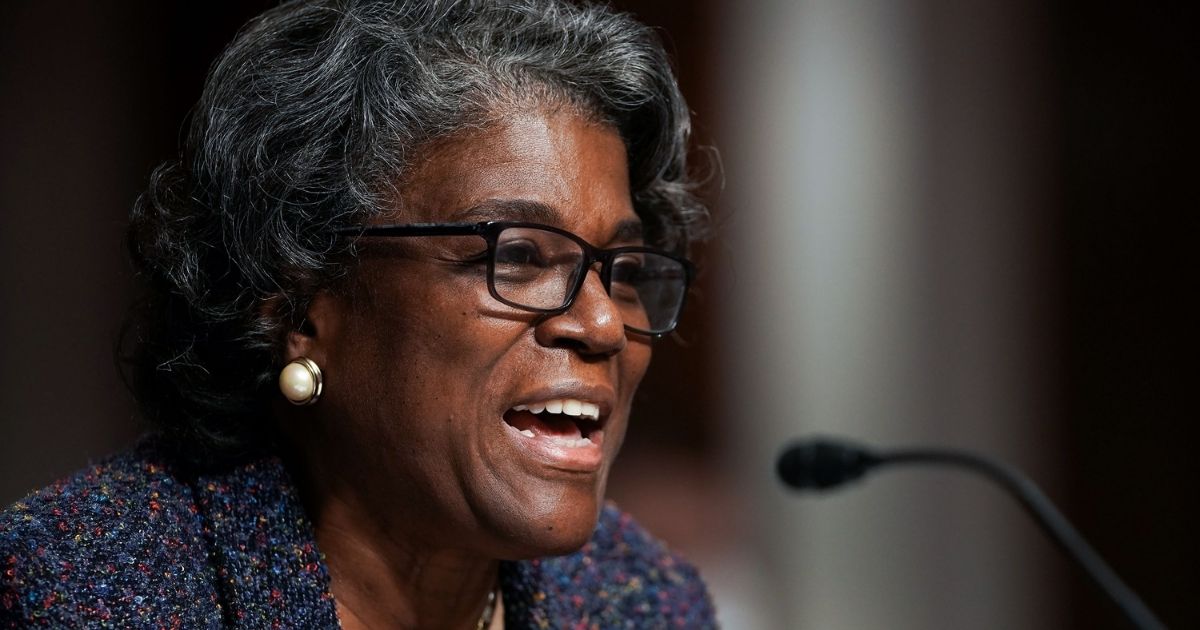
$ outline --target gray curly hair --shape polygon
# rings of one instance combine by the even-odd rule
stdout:
[[[132,211],[127,243],[146,292],[126,327],[130,383],[145,416],[195,461],[209,462],[245,454],[269,440],[267,408],[286,333],[300,325],[313,294],[344,276],[354,257],[346,244],[330,237],[330,229],[358,224],[387,207],[409,166],[432,141],[493,124],[517,107],[564,105],[616,127],[627,147],[634,207],[645,223],[648,242],[680,253],[707,228],[707,209],[695,198],[686,162],[690,130],[689,114],[660,41],[651,29],[605,7],[578,5],[558,0],[301,0],[282,4],[251,21],[221,55],[209,75],[179,158],[160,165]]]

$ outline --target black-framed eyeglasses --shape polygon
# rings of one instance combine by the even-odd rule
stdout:
[[[572,306],[586,278],[586,273],[595,263],[600,262],[600,278],[606,291],[620,311],[626,330],[658,337],[670,332],[677,326],[694,270],[692,262],[656,248],[634,246],[605,249],[597,248],[571,232],[551,226],[527,222],[489,221],[476,223],[427,223],[349,227],[333,230],[337,235],[399,237],[432,236],[480,236],[486,241],[487,284],[490,294],[500,302],[518,309],[545,314],[560,314]]]

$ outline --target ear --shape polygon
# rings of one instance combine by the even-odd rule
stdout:
[[[326,291],[320,291],[312,300],[306,312],[304,319],[297,328],[288,332],[284,350],[285,363],[300,357],[306,357],[313,360],[319,365],[325,365],[342,328],[343,311],[341,302]]]

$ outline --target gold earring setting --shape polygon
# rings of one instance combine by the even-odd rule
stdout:
[[[323,376],[321,370],[314,361],[305,357],[300,357],[288,363],[280,372],[278,383],[281,392],[288,401],[295,405],[301,406],[314,404],[322,394],[323,386]]]

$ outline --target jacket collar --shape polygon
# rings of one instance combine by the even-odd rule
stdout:
[[[210,549],[209,556],[217,576],[223,616],[228,627],[277,627],[340,628],[326,563],[316,545],[313,524],[305,513],[294,482],[281,461],[273,455],[226,470],[198,475],[193,482],[196,508]],[[542,560],[501,563],[500,580],[505,612],[505,626],[511,628],[550,628],[555,602],[544,587]]]
[[[316,546],[312,524],[304,512],[294,484],[281,462],[276,457],[267,457],[227,470],[195,477],[194,488],[197,508],[210,549],[209,558],[215,566],[224,619],[230,627],[284,627],[339,628],[326,565]]]

